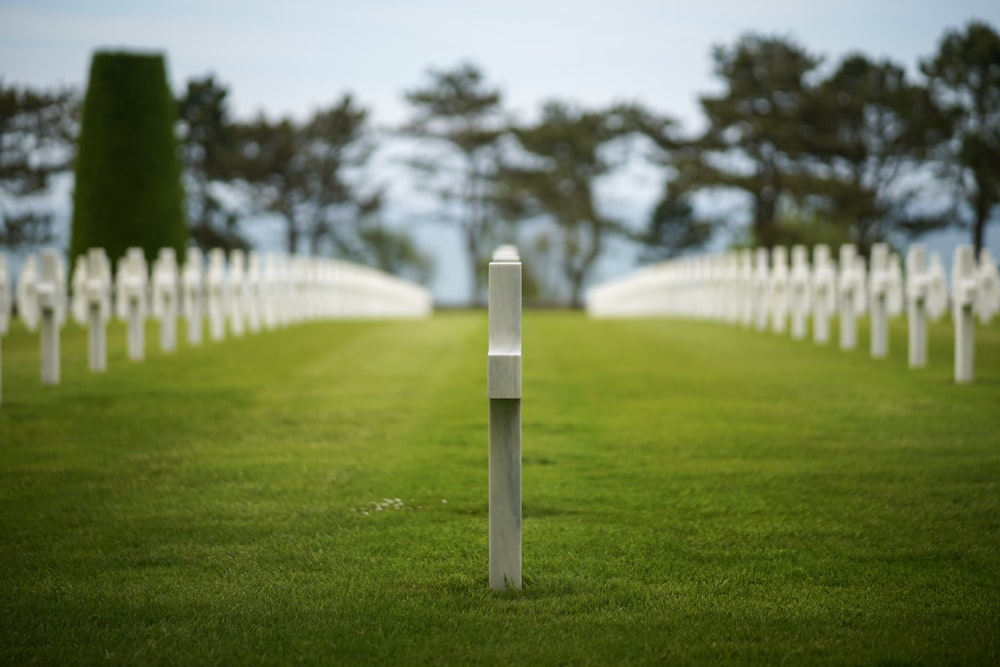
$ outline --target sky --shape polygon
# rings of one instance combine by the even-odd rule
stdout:
[[[446,69],[466,61],[475,63],[503,93],[506,107],[522,120],[531,120],[544,100],[555,98],[593,107],[620,101],[640,101],[679,120],[690,132],[701,126],[698,97],[721,89],[712,72],[712,46],[732,44],[746,31],[790,37],[831,65],[851,50],[896,61],[915,73],[919,59],[931,56],[944,33],[978,18],[1000,28],[1000,3],[995,0],[689,0],[373,0],[310,2],[303,0],[176,0],[149,2],[138,0],[0,0],[0,75],[6,83],[46,87],[63,84],[84,88],[92,52],[103,48],[165,52],[173,88],[180,90],[189,78],[213,74],[228,88],[236,117],[289,115],[300,119],[349,92],[372,112],[377,124],[390,127],[408,118],[403,92],[423,84],[429,68]],[[428,231],[421,240],[438,248],[438,273],[432,286],[439,298],[461,298],[465,282],[457,238],[436,240]],[[656,176],[640,169],[617,184],[619,196],[632,199],[636,211],[647,209],[659,188]],[[628,270],[612,262],[604,273]]]

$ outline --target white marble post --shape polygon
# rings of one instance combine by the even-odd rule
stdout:
[[[784,333],[787,327],[788,311],[788,261],[787,250],[781,246],[776,246],[772,249],[771,256],[772,261],[769,285],[769,304],[771,319],[771,330],[775,333]]]
[[[206,280],[206,296],[210,335],[212,340],[221,342],[225,337],[225,321],[228,292],[226,281],[226,261],[224,251],[217,248],[210,250]]]
[[[843,244],[840,249],[839,294],[840,346],[844,350],[853,350],[856,346],[856,323],[855,314],[857,293],[861,286],[863,278],[858,270],[858,265],[855,246],[851,244]]]
[[[888,353],[888,256],[889,252],[888,245],[884,243],[874,243],[871,249],[871,257],[869,278],[870,282],[870,341],[871,357],[876,358],[885,358]]]
[[[753,251],[747,248],[739,251],[738,284],[738,289],[740,309],[740,322],[746,327],[752,326],[753,322]]]
[[[754,281],[753,279],[754,297],[753,302],[755,326],[758,331],[766,331],[769,314],[768,302],[769,284],[769,254],[767,248],[756,248],[755,254]]]
[[[791,315],[791,335],[793,339],[800,340],[805,338],[807,317],[810,309],[810,270],[808,260],[808,249],[802,245],[796,245],[792,249],[791,271],[789,281],[790,287],[789,296]]]
[[[906,258],[906,284],[908,335],[908,363],[910,368],[919,368],[927,366],[927,304],[929,276],[926,247],[922,244],[913,244],[909,246]]]
[[[813,315],[813,341],[818,344],[826,344],[829,340],[830,316],[835,312],[836,304],[836,271],[831,259],[829,246],[821,244],[814,247],[813,254],[813,267],[811,277],[812,307]]]
[[[128,249],[126,255],[120,259],[116,278],[119,316],[127,322],[128,334],[128,358],[134,361],[143,361],[145,353],[145,323],[147,312],[148,268],[143,249],[134,247]]]
[[[251,251],[248,255],[247,262],[246,281],[248,298],[246,314],[247,326],[251,334],[261,331],[264,296],[262,259],[258,252]]]
[[[245,328],[246,292],[245,267],[245,256],[242,250],[234,249],[229,253],[229,271],[228,275],[229,293],[229,321],[230,333],[235,337],[243,336]]]
[[[971,383],[974,378],[974,307],[976,300],[977,282],[975,257],[973,247],[968,245],[959,245],[955,250],[952,268],[952,297],[955,332],[955,344],[954,367],[956,383]]]
[[[976,311],[981,323],[986,324],[1000,311],[1000,271],[988,248],[982,248],[980,252],[980,259],[977,273],[978,281]]]
[[[161,248],[152,268],[152,282],[153,312],[160,324],[160,345],[163,352],[175,352],[177,345],[178,289],[179,279],[175,248]]]
[[[37,293],[38,305],[41,322],[41,382],[46,385],[58,385],[60,381],[60,342],[59,338],[61,318],[60,313],[65,301],[65,271],[62,265],[62,257],[56,250],[48,249],[41,253]]]
[[[86,317],[89,333],[89,367],[92,372],[104,372],[107,367],[107,343],[106,326],[111,314],[111,292],[112,278],[110,262],[103,248],[90,248],[86,256],[85,263],[85,273],[86,279],[83,285]]]
[[[489,435],[489,577],[491,589],[498,590],[521,588],[521,373],[521,264],[516,248],[508,245],[497,249],[489,266],[489,314],[488,395],[490,404]]]
[[[8,331],[12,308],[14,290],[10,277],[5,253],[0,250],[0,405],[2,405],[2,338]]]
[[[195,346],[201,344],[203,339],[204,291],[204,274],[203,257],[201,251],[196,248],[187,248],[186,257],[181,276],[183,302],[183,314],[187,323],[187,339],[189,344]]]

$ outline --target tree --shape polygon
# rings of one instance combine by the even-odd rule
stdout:
[[[926,75],[930,89],[938,102],[950,112],[953,123],[947,146],[947,161],[953,167],[957,197],[965,202],[971,211],[972,238],[977,253],[982,246],[987,223],[1000,200],[1000,37],[992,27],[985,23],[974,21],[967,25],[965,31],[948,31],[941,40],[936,54],[921,63],[921,70]]]
[[[807,78],[821,61],[788,39],[750,34],[744,36],[732,47],[716,47],[713,51],[716,75],[724,81],[726,89],[722,95],[700,99],[709,124],[703,136],[694,143],[683,168],[696,172],[694,180],[699,188],[729,188],[745,192],[752,201],[751,229],[754,242],[769,248],[781,240],[779,224],[781,208],[785,200],[801,197],[813,187],[813,180],[802,162],[812,129],[800,121],[803,104],[809,93]]]
[[[926,192],[930,174],[920,174],[920,167],[931,149],[941,138],[945,123],[925,88],[909,83],[904,68],[889,61],[873,62],[860,53],[843,58],[836,70],[814,90],[799,121],[814,129],[807,150],[818,160],[813,166],[819,176],[814,192],[826,201],[816,207],[830,220],[844,226],[847,237],[866,253],[874,242],[887,240],[892,231],[901,231],[916,234],[946,224],[946,217],[932,214],[930,202],[921,202],[921,195]]]
[[[180,157],[175,133],[176,103],[168,86],[164,58],[160,55],[117,52],[98,52],[93,57],[85,100],[75,170],[74,204],[70,250],[71,258],[84,253],[91,247],[103,247],[111,258],[123,256],[127,248],[135,245],[144,249],[148,261],[152,262],[162,247],[174,247],[179,259],[183,261],[188,234],[184,216]]]
[[[462,235],[469,264],[473,303],[480,298],[485,288],[485,266],[489,259],[491,233],[499,222],[494,191],[498,169],[498,145],[505,128],[501,115],[501,93],[485,84],[483,74],[475,65],[465,63],[449,71],[430,70],[427,85],[406,93],[406,99],[414,108],[415,116],[405,129],[410,134],[433,142],[447,150],[444,155],[415,160],[412,164],[430,181],[429,187],[438,194]]]
[[[552,102],[545,104],[539,123],[530,126],[515,128],[514,135],[529,157],[524,164],[504,167],[503,178],[513,197],[520,197],[527,215],[543,216],[555,224],[549,238],[569,290],[571,307],[580,307],[584,282],[604,247],[606,235],[620,231],[622,225],[599,212],[594,192],[596,181],[608,173],[614,166],[601,151],[606,145],[623,134],[623,125],[610,113],[575,109],[563,103]]]
[[[54,174],[67,171],[71,167],[79,104],[77,93],[71,89],[41,90],[6,85],[0,80],[0,245],[13,249],[33,247],[52,241],[52,212],[43,197],[49,192]]]
[[[363,171],[375,147],[375,138],[369,124],[369,111],[356,104],[351,95],[346,95],[328,108],[318,110],[306,123],[299,124],[287,118],[273,123],[263,117],[238,127],[239,173],[252,187],[257,204],[262,210],[276,213],[284,219],[286,232],[286,251],[296,254],[304,240],[311,255],[333,255],[370,264],[392,272],[409,272],[416,277],[426,277],[430,264],[405,235],[384,225],[380,217],[384,199],[383,189],[366,182]]]
[[[667,183],[659,200],[649,218],[648,227],[637,239],[644,247],[639,259],[644,262],[654,262],[673,258],[688,252],[703,248],[711,239],[717,222],[700,216],[696,212],[688,193],[674,184]]]
[[[236,137],[227,102],[228,90],[211,76],[190,79],[183,94],[178,100],[178,112],[186,194],[186,204],[192,240],[203,250],[219,247],[227,249],[249,247],[249,243],[237,228],[238,214],[221,194],[231,186],[238,175],[236,169]]]

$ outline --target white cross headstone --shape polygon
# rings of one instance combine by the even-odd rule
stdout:
[[[157,258],[154,262],[152,272],[152,309],[154,317],[160,321],[160,336],[161,350],[165,352],[172,352],[176,350],[177,342],[176,328],[178,313],[178,287],[179,281],[177,260],[174,248],[161,248]]]
[[[20,317],[29,331],[33,332],[38,328],[39,312],[37,297],[38,272],[37,265],[37,255],[29,254],[25,259],[22,265],[17,284],[17,309]]]
[[[977,266],[973,246],[963,245],[956,248],[952,268],[952,293],[953,315],[955,326],[955,382],[960,383],[971,383],[974,378],[974,314],[978,313],[982,322],[988,322],[1000,305],[1000,280],[997,275],[997,269],[989,253],[981,254],[982,262]]]
[[[119,318],[126,320],[128,333],[128,356],[130,360],[139,361],[144,360],[145,350],[145,324],[148,308],[148,270],[143,248],[128,248],[126,255],[119,260],[116,278],[118,312]]]
[[[914,368],[924,367],[927,363],[927,310],[930,274],[926,248],[923,244],[912,244],[908,250],[906,258],[906,283],[908,334],[908,359],[909,367]]]
[[[181,276],[183,313],[187,323],[187,340],[190,345],[201,345],[203,335],[203,322],[205,294],[203,257],[201,251],[196,248],[187,248],[186,257]]]
[[[855,318],[859,293],[863,293],[864,277],[854,244],[843,244],[840,251],[839,290],[840,344],[841,349],[848,350],[856,348],[856,322]]]
[[[755,251],[755,261],[753,285],[754,294],[753,301],[754,316],[756,329],[762,331],[766,330],[769,312],[768,300],[770,276],[768,249],[758,247]]]
[[[739,252],[738,283],[738,287],[740,310],[740,322],[746,327],[750,327],[753,323],[753,251],[750,249],[744,249]]]
[[[889,288],[889,252],[888,245],[884,243],[874,243],[871,249],[871,258],[869,279],[870,283],[869,293],[870,299],[871,357],[876,358],[885,358],[888,353],[888,310]]]
[[[977,293],[976,311],[981,323],[986,324],[1000,311],[1000,272],[988,248],[982,248],[980,252],[980,258],[978,270],[979,287]]]
[[[489,338],[488,359],[489,437],[489,575],[490,587],[495,590],[520,589],[522,584],[521,569],[521,381],[521,264],[517,250],[512,246],[501,246],[495,252],[489,267]]]
[[[242,250],[236,249],[230,251],[228,280],[229,288],[229,324],[231,334],[236,337],[243,336],[245,329],[246,293],[245,266],[245,256]]]
[[[771,328],[774,333],[784,333],[787,327],[788,311],[788,260],[786,248],[780,246],[774,246],[771,254],[772,262],[769,287],[770,293],[769,298],[770,302]]]
[[[802,245],[797,245],[792,248],[792,259],[791,272],[789,280],[789,304],[791,312],[791,335],[793,339],[800,340],[805,338],[807,317],[810,310],[811,289],[811,277],[808,259],[808,249]]]
[[[225,337],[225,321],[228,298],[228,292],[226,280],[226,263],[224,251],[216,248],[210,251],[206,280],[206,296],[210,335],[213,341],[222,341]]]
[[[56,250],[48,249],[41,252],[38,280],[36,288],[38,310],[41,323],[41,369],[42,383],[46,385],[58,385],[60,380],[60,352],[59,333],[65,309],[66,291],[65,270],[61,256]]]
[[[11,315],[13,300],[13,290],[5,253],[0,250],[0,341],[2,341],[2,337],[8,332]],[[0,356],[0,404],[2,404],[2,356]]]
[[[86,255],[79,258],[77,266],[77,273],[74,277],[74,310],[78,310],[77,319],[88,326],[89,336],[89,369],[94,372],[105,372],[107,365],[106,325],[111,316],[111,298],[112,278],[110,262],[103,248],[91,248]]]
[[[273,330],[278,326],[279,320],[277,305],[279,299],[280,289],[278,278],[278,259],[272,253],[265,257],[261,281],[262,299],[262,320],[265,327],[269,330]]]
[[[813,268],[811,276],[811,282],[813,321],[813,341],[818,344],[826,344],[829,340],[829,328],[830,316],[835,312],[837,299],[836,280],[836,271],[830,256],[830,248],[826,245],[821,244],[814,247],[813,256]]]
[[[75,321],[83,327],[88,323],[87,313],[86,291],[87,273],[87,259],[85,255],[81,255],[77,257],[73,270],[71,281],[71,288],[70,311]]]
[[[251,251],[248,255],[247,263],[246,282],[248,295],[246,317],[248,330],[252,333],[260,332],[264,299],[263,270],[261,256],[256,252]]]

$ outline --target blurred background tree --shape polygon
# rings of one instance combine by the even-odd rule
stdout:
[[[79,112],[79,98],[75,91],[65,88],[50,90],[37,90],[9,85],[0,80],[0,246],[13,250],[32,249],[54,240],[52,202],[45,199],[51,192],[53,176],[71,170]]]
[[[463,63],[450,70],[429,70],[425,84],[406,93],[406,99],[413,108],[414,117],[402,130],[409,135],[430,141],[442,149],[444,153],[426,153],[411,161],[411,165],[421,176],[425,187],[438,195],[444,207],[442,217],[458,226],[464,244],[471,283],[471,303],[477,303],[485,293],[486,277],[485,269],[497,237],[496,232],[503,220],[498,211],[497,176],[499,169],[500,139],[506,130],[500,91],[487,85],[479,68],[471,63]]]
[[[983,22],[973,21],[963,31],[953,30],[945,32],[935,55],[921,63],[921,69],[927,78],[932,95],[949,113],[953,124],[941,157],[950,170],[957,200],[962,201],[971,213],[972,240],[977,252],[982,248],[986,225],[1000,200],[1000,37],[994,28]]]

